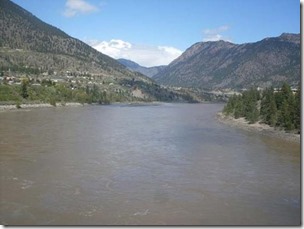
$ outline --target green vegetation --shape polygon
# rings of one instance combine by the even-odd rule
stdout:
[[[186,92],[178,92],[164,88],[154,83],[146,82],[139,80],[130,80],[124,79],[119,81],[119,84],[109,83],[97,83],[86,84],[66,82],[56,83],[48,79],[32,80],[27,77],[19,79],[18,83],[9,84],[5,79],[0,85],[0,104],[17,104],[19,108],[22,103],[48,103],[54,106],[58,103],[65,105],[68,102],[77,102],[82,104],[86,103],[90,104],[94,103],[101,104],[108,104],[116,102],[133,102],[131,101],[142,102],[160,101],[169,102],[197,102],[193,97],[193,96]],[[138,89],[143,94],[138,97],[133,96],[133,92]]]
[[[284,83],[279,91],[275,92],[273,88],[267,88],[261,93],[256,89],[253,88],[249,90],[244,92],[240,95],[233,95],[228,101],[226,105],[223,110],[223,113],[227,115],[231,115],[235,118],[245,117],[246,120],[250,123],[256,123],[258,120],[273,127],[277,127],[283,129],[287,131],[294,131],[296,130],[300,132],[300,123],[301,119],[300,117],[301,97],[300,84],[295,94],[292,91],[290,87],[287,83]]]
[[[21,96],[25,99],[27,99],[29,95],[28,94],[28,80],[24,79],[22,80],[21,89]]]
[[[155,83],[148,83],[143,81],[123,79],[120,83],[122,85],[130,85],[128,86],[134,89],[139,89],[144,93],[150,95],[150,98],[143,99],[143,101],[148,101],[148,102],[153,100],[167,102],[183,102],[196,103],[200,101],[196,100],[196,99],[186,91],[175,91],[171,89],[165,88],[163,88],[159,85]]]
[[[21,103],[48,103],[54,106],[56,106],[57,101],[64,105],[67,102],[92,103],[107,104],[111,102],[115,102],[115,99],[110,101],[109,98],[115,98],[106,95],[106,92],[101,92],[99,88],[94,85],[93,89],[87,88],[87,90],[83,88],[70,88],[69,85],[61,84],[55,84],[48,81],[44,82],[41,86],[35,85],[30,84],[28,80],[24,79],[20,85],[16,85],[0,84],[0,100],[2,104],[16,104],[19,108]]]

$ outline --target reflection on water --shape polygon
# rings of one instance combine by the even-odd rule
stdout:
[[[299,145],[231,128],[215,121],[215,113],[222,109],[222,105],[202,104],[163,104],[158,106],[128,106],[124,105],[102,106],[90,106],[71,108],[38,109],[27,112],[9,112],[0,114],[1,190],[1,224],[12,225],[173,225],[300,225],[300,149]]]

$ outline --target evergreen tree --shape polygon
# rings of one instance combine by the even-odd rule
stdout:
[[[234,118],[239,118],[243,116],[243,105],[242,98],[241,96],[237,96],[236,98],[235,105],[234,114]]]
[[[261,109],[260,114],[261,112],[261,118],[263,122],[271,126],[275,126],[277,122],[277,107],[274,95],[274,92],[272,86],[271,88],[268,88],[263,92],[261,104]]]
[[[276,100],[278,111],[278,120],[277,125],[287,130],[293,130],[295,127],[295,113],[294,109],[295,105],[295,101],[293,93],[290,87],[287,83],[284,83],[280,91],[276,95]]]
[[[252,102],[254,101],[250,102],[249,108],[249,112],[247,112],[245,117],[247,121],[249,121],[250,124],[256,123],[259,119],[259,112],[257,108],[256,102]]]
[[[21,85],[21,96],[25,99],[27,99],[29,95],[28,94],[28,80],[24,79],[23,78]]]
[[[263,91],[261,99],[261,107],[260,112],[262,121],[266,122],[267,117],[266,119],[268,108],[269,108],[270,100],[270,94],[273,94],[273,92],[272,88],[267,88]]]
[[[227,115],[232,114],[234,114],[235,107],[236,107],[237,96],[235,93],[234,95],[230,97],[227,103],[224,108],[223,112]]]
[[[244,112],[243,117],[244,115],[245,119],[251,123],[254,123],[258,121],[259,117],[259,111],[257,108],[257,104],[259,96],[259,92],[254,88],[252,88],[248,91],[244,92],[242,97],[243,99]]]
[[[91,94],[92,92],[92,101],[95,102],[100,102],[100,94],[98,86],[95,84],[94,83],[92,90]]]
[[[269,106],[266,123],[273,127],[276,126],[277,122],[277,109],[275,101],[273,94],[270,98]]]
[[[297,91],[295,95],[294,112],[295,112],[294,117],[294,122],[295,128],[300,130],[301,126],[301,86],[299,83]]]
[[[295,128],[294,127],[291,117],[291,113],[289,105],[287,100],[284,100],[282,106],[281,105],[280,115],[279,124],[287,130],[291,130]]]
[[[250,123],[254,123],[260,120],[269,125],[274,127],[277,126],[284,128],[286,130],[290,131],[294,129],[300,129],[301,115],[300,116],[301,104],[301,96],[300,85],[295,95],[293,93],[290,86],[285,82],[282,86],[280,91],[275,93],[273,88],[268,88],[263,91],[262,95],[260,95],[259,91],[253,88],[247,91],[243,92],[241,96],[232,96],[227,103],[224,109],[224,113],[232,115],[235,118],[244,117]]]

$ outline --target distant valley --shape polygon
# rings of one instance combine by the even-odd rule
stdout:
[[[132,71],[139,72],[147,76],[152,78],[166,67],[165,65],[159,66],[149,67],[145,67],[138,64],[137,63],[130,60],[124,59],[117,59],[117,61],[125,66],[130,70]]]

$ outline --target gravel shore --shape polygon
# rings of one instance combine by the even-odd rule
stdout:
[[[220,112],[218,113],[217,114],[217,120],[221,122],[230,126],[239,128],[247,131],[254,132],[273,137],[282,139],[291,142],[301,143],[300,142],[301,139],[300,134],[288,133],[284,131],[276,129],[265,124],[260,123],[250,124],[243,118],[236,119],[230,116],[227,116]]]
[[[55,107],[50,104],[44,103],[40,103],[42,104],[20,104],[21,109],[20,107],[19,109],[15,106],[17,105],[0,105],[0,112],[10,111],[19,110],[26,110],[34,108],[46,108]],[[66,107],[64,106],[70,107],[83,106],[82,104],[78,103],[74,103],[70,102],[72,103],[67,103],[63,105],[61,103],[57,103],[56,106],[57,107]]]

